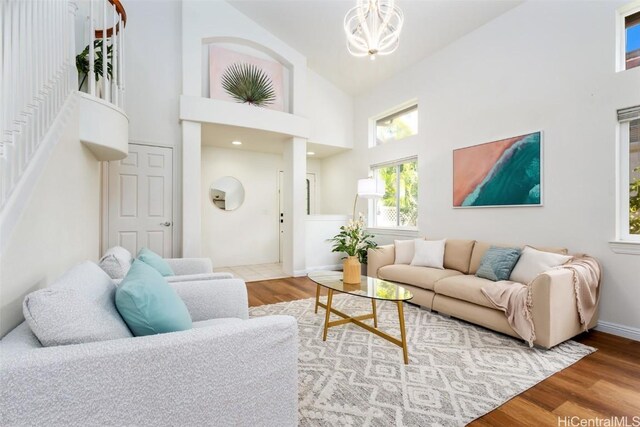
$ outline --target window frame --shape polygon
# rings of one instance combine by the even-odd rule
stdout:
[[[419,164],[417,155],[408,157],[388,162],[375,164],[370,166],[370,171],[374,179],[378,179],[376,170],[389,167],[396,167],[396,203],[395,207],[397,212],[395,226],[379,226],[376,221],[377,215],[377,206],[381,199],[375,199],[369,200],[368,213],[368,223],[371,224],[368,228],[380,230],[390,230],[415,232],[418,230],[417,217],[415,226],[401,226],[400,223],[400,178],[399,167],[404,164],[415,162],[416,164],[416,170],[418,170]],[[418,199],[417,208],[418,214],[419,216],[419,201]],[[418,190],[419,192],[420,185],[418,184]],[[418,182],[419,183],[419,174],[418,176]]]
[[[419,106],[416,98],[408,101],[369,119],[369,148],[384,146],[385,144],[377,144],[377,123],[382,120],[392,118],[415,109],[417,112],[419,121]],[[394,140],[393,142],[403,141],[416,136],[419,134],[419,125],[418,130],[415,134],[398,140]]]
[[[631,3],[621,7],[617,10],[616,29],[617,33],[616,42],[616,72],[627,71],[626,64],[626,17],[634,14],[640,12],[640,0],[636,0]],[[640,66],[628,69],[640,69]]]
[[[630,217],[629,213],[630,195],[629,186],[631,181],[630,166],[630,124],[632,120],[640,119],[640,115],[639,117],[618,118],[617,141],[617,177],[616,181],[617,187],[617,202],[616,241],[619,242],[631,243],[640,245],[640,235],[631,234],[629,230],[629,225]]]

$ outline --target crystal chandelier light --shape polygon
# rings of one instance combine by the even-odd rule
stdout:
[[[394,0],[357,0],[357,5],[348,11],[344,20],[344,27],[347,39],[347,46],[350,53],[358,57],[368,56],[373,60],[378,55],[387,55],[395,51],[399,44],[399,35],[403,25],[404,16]]]

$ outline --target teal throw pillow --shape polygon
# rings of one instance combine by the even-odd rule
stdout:
[[[115,300],[117,309],[131,331],[136,336],[142,336],[192,329],[192,320],[186,306],[176,292],[156,270],[140,260],[134,260],[130,269],[116,291]]]
[[[156,270],[163,276],[174,276],[175,274],[169,265],[164,259],[154,252],[145,247],[144,247],[137,253],[137,258],[152,267]]]
[[[475,276],[494,281],[507,280],[509,279],[511,272],[515,266],[520,256],[521,252],[520,248],[504,248],[492,246],[485,253],[481,260],[480,265]]]

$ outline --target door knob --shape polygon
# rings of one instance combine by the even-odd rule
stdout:
[[[169,221],[165,221],[167,222],[160,223],[160,225],[167,227],[171,226],[173,224]]]

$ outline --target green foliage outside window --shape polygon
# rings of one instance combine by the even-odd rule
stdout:
[[[629,201],[629,230],[630,234],[640,234],[640,175],[634,180],[631,180],[630,185],[629,192],[630,196]],[[634,172],[640,174],[640,165],[634,169]]]
[[[385,167],[379,169],[380,177],[384,183],[385,187],[385,193],[380,202],[385,207],[397,207],[400,218],[398,226],[414,226],[417,224],[418,204],[418,181],[417,162],[414,161],[396,166]],[[400,192],[397,195],[396,191]]]

